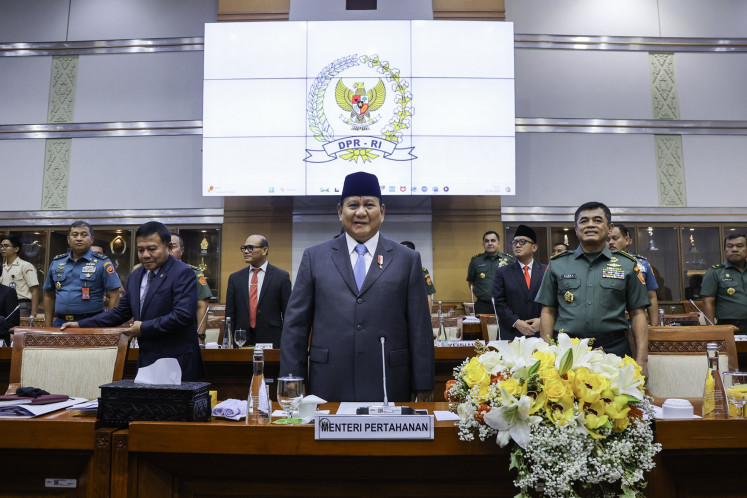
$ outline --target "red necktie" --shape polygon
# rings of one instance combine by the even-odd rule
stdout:
[[[258,279],[257,275],[261,268],[253,268],[252,271],[253,273],[250,284],[249,299],[249,324],[251,328],[255,328],[256,323],[257,303],[257,297]]]
[[[524,275],[528,290],[530,288],[531,278],[529,272],[529,266],[527,265],[523,267],[524,273]]]

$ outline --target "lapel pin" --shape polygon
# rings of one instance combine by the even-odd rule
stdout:
[[[383,268],[383,255],[379,254],[378,257],[378,265],[380,269]]]

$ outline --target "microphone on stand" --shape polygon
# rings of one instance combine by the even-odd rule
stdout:
[[[500,326],[498,317],[495,305],[494,297],[492,295],[491,298],[491,302],[493,307],[494,313],[495,319],[496,317],[497,333],[497,340],[501,341],[500,334]]]
[[[385,337],[383,336],[379,338],[381,345],[382,369],[382,377],[384,398],[382,406],[361,407],[356,410],[356,414],[361,415],[378,415],[401,414],[414,414],[415,412],[413,408],[404,406],[398,406],[390,405],[388,401],[386,382]]]
[[[692,299],[689,299],[689,302],[695,307],[698,312],[702,314],[706,321],[711,325],[715,325],[705,314],[695,303]]]

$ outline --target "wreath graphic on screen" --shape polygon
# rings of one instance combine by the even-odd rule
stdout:
[[[307,103],[308,126],[315,139],[324,144],[324,151],[308,151],[307,162],[327,162],[339,158],[356,162],[360,159],[364,162],[369,162],[381,156],[374,151],[382,152],[387,159],[396,160],[409,160],[416,157],[411,154],[412,148],[399,149],[395,147],[403,141],[403,131],[409,129],[414,111],[408,82],[400,76],[399,69],[390,67],[389,62],[380,60],[378,55],[364,55],[360,57],[356,54],[337,59],[323,69],[315,79],[310,88]],[[335,133],[325,113],[324,102],[326,93],[333,79],[346,70],[364,63],[384,76],[394,94],[394,112],[387,125],[380,130],[383,141],[370,137],[335,139]],[[371,88],[367,90],[362,82],[355,82],[350,89],[339,79],[335,88],[335,100],[343,112],[340,118],[353,131],[365,131],[378,122],[380,117],[371,114],[382,106],[387,96],[386,88],[381,79]]]

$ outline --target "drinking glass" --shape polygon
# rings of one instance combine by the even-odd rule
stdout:
[[[304,393],[304,387],[303,378],[291,375],[277,378],[277,399],[285,414],[283,418],[292,418],[293,412],[299,409]]]
[[[243,347],[246,342],[247,338],[246,330],[242,329],[236,329],[234,332],[234,341],[238,346],[239,349]]]
[[[733,371],[735,372],[723,372],[722,377],[723,383],[729,403],[733,404],[736,408],[736,418],[740,419],[744,419],[744,405],[747,404],[747,372]]]

